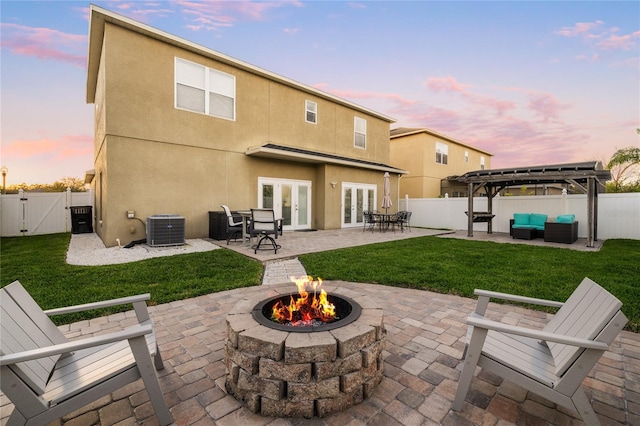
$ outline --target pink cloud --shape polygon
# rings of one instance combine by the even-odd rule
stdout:
[[[554,121],[558,119],[560,110],[569,108],[568,105],[563,105],[553,96],[549,94],[541,94],[537,95],[534,95],[530,97],[527,107],[541,117],[544,122]]]
[[[640,37],[640,31],[636,31],[630,34],[622,35],[616,34],[621,30],[617,27],[602,29],[603,21],[599,20],[591,23],[577,23],[571,27],[564,27],[556,31],[555,34],[566,37],[580,37],[602,50],[631,50],[637,46],[637,41]]]
[[[66,135],[59,139],[19,140],[15,140],[8,143],[3,142],[2,149],[2,156],[5,162],[19,161],[31,158],[45,158],[52,160],[60,161],[72,158],[82,158],[93,155],[93,136],[87,135]]]
[[[207,30],[214,30],[224,27],[232,26],[235,22],[243,20],[260,21],[266,19],[267,13],[271,10],[292,5],[298,7],[302,6],[302,2],[296,1],[254,2],[242,1],[217,1],[199,2],[187,0],[179,0],[174,3],[180,7],[183,14],[192,18],[195,23],[187,26],[189,28],[197,31],[202,29]]]
[[[588,23],[580,22],[575,24],[571,27],[564,27],[554,32],[562,36],[568,37],[587,36],[592,37],[591,32],[596,29],[602,26],[604,22],[600,20],[593,22],[586,22]]]
[[[640,38],[640,30],[635,32],[624,36],[611,35],[607,38],[603,40],[596,43],[596,46],[604,50],[629,50],[633,48],[637,45],[636,40]]]
[[[448,77],[432,77],[427,80],[424,84],[424,86],[433,91],[438,92],[453,92],[466,93],[467,85],[458,83],[455,78],[450,76]]]
[[[490,109],[499,115],[502,115],[515,108],[515,103],[485,96],[475,93],[468,89],[472,87],[470,84],[464,84],[457,81],[454,77],[449,76],[447,77],[431,77],[423,84],[426,88],[437,93],[441,92],[458,94],[469,103],[474,104],[481,107]]]
[[[2,38],[0,45],[15,55],[32,56],[42,60],[51,60],[65,62],[81,67],[86,67],[86,55],[87,35],[81,35],[64,33],[50,28],[41,28],[31,27],[10,23],[0,23],[0,28],[2,32]]]

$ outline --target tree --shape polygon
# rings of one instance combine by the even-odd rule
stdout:
[[[28,185],[25,183],[10,185],[6,187],[6,193],[18,193],[20,189],[26,192],[64,192],[68,188],[70,188],[72,192],[82,192],[86,191],[85,185],[82,179],[70,177],[63,177],[62,179],[51,184],[36,184]]]
[[[640,148],[636,147],[625,147],[617,150],[610,159],[606,167],[611,171],[612,179],[612,183],[606,186],[613,192],[630,192],[623,190],[628,186],[637,188],[640,180]],[[634,177],[636,182],[633,183]]]

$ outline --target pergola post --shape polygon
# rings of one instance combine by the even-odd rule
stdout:
[[[468,232],[467,236],[469,237],[473,237],[473,201],[474,187],[473,183],[469,182],[468,185]]]
[[[587,239],[587,247],[594,247],[594,241],[595,237],[594,232],[595,228],[594,224],[595,214],[595,199],[594,195],[595,185],[594,178],[588,178],[587,183],[587,217],[588,221],[587,226],[588,226]]]
[[[487,204],[487,210],[488,214],[492,214],[492,208],[493,194],[493,190],[492,186],[488,186],[486,189],[487,199],[488,197]],[[492,219],[490,219],[487,223],[487,230],[488,234],[492,234]]]

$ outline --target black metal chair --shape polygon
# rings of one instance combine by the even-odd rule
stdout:
[[[277,255],[277,250],[281,248],[281,246],[277,244],[274,238],[269,235],[273,235],[277,239],[279,231],[279,220],[276,220],[272,209],[251,209],[251,221],[249,229],[250,238],[258,237],[257,244],[252,246],[256,255],[258,250],[273,249]],[[261,247],[264,242],[270,243],[270,246],[265,247]]]
[[[376,226],[379,222],[375,215],[370,211],[363,211],[364,223],[363,232],[367,230],[374,231]]]
[[[412,212],[408,211],[402,211],[398,213],[397,222],[397,223],[400,227],[402,232],[404,232],[405,227],[409,229],[409,231],[411,231],[410,222]]]
[[[242,238],[243,232],[242,228],[243,222],[241,221],[237,222],[233,216],[228,206],[224,205],[221,205],[227,217],[227,244],[228,246],[231,239],[237,240],[238,238]]]

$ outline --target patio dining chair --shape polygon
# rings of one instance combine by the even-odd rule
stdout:
[[[251,221],[249,227],[249,234],[252,239],[255,235],[258,239],[257,244],[252,246],[255,255],[258,250],[273,249],[277,255],[277,250],[281,248],[275,241],[278,237],[280,221],[275,219],[274,211],[271,209],[251,209]],[[261,247],[265,243],[270,243],[270,247]]]
[[[461,411],[477,366],[504,378],[527,390],[539,395],[559,405],[576,411],[587,425],[600,425],[599,421],[581,385],[584,379],[626,324],[627,319],[620,309],[622,305],[620,301],[592,280],[585,278],[565,303],[479,290],[474,291],[478,298],[476,311],[466,319],[469,329],[465,359],[453,405],[454,410]],[[542,330],[514,326],[484,318],[490,298],[560,308]]]
[[[242,220],[238,221],[234,218],[228,206],[224,205],[221,205],[227,217],[227,235],[228,233],[227,241],[228,246],[231,239],[237,240],[238,238],[242,238],[243,232],[243,224]]]
[[[164,399],[154,367],[158,370],[164,368],[156,341],[153,324],[146,306],[149,294],[44,311],[38,305],[19,282],[15,281],[0,290],[1,331],[0,336],[0,387],[5,396],[13,403],[14,407],[7,425],[46,425],[141,378],[155,412],[159,425],[170,425],[173,421]],[[125,329],[107,334],[81,339],[68,340],[49,318],[49,316],[78,312],[126,304],[133,305],[137,320],[136,324]]]
[[[369,230],[373,232],[374,231],[377,224],[379,223],[377,218],[373,212],[371,211],[363,211],[363,216],[364,220],[363,227],[363,232]]]

